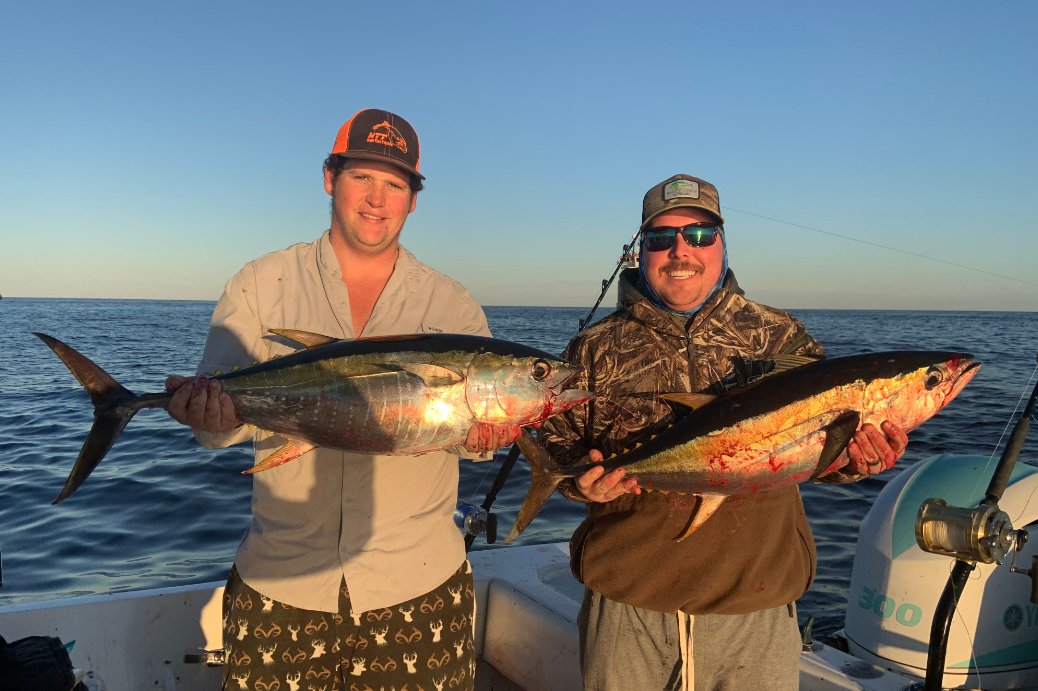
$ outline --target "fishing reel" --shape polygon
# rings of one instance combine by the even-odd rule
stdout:
[[[467,541],[485,533],[488,545],[496,543],[497,535],[497,518],[496,514],[489,512],[485,509],[466,502],[459,502],[453,515],[455,524],[466,538]]]
[[[1025,529],[1014,530],[1009,516],[996,505],[983,503],[972,509],[950,506],[943,499],[929,498],[921,505],[915,523],[916,542],[923,551],[946,556],[969,563],[1002,564],[1010,550],[1014,550],[1010,568],[1011,572],[1027,575],[1031,578],[1030,602],[1038,605],[1038,555],[1032,556],[1031,569],[1023,569],[1016,566],[1016,559],[1029,537]]]

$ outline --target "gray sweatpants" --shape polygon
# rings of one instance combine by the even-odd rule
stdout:
[[[681,688],[682,666],[678,617],[611,601],[598,593],[586,590],[578,618],[581,647],[581,666],[585,691],[627,691],[631,689],[674,691]],[[694,691],[797,691],[799,684],[799,662],[801,643],[795,612],[784,606],[743,615],[696,615],[691,628],[694,666]]]

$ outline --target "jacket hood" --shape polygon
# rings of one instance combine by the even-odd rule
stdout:
[[[617,309],[629,308],[633,304],[646,299],[636,287],[639,275],[638,268],[629,268],[623,270],[618,278]],[[744,297],[745,293],[740,287],[732,270],[728,268],[722,289]]]

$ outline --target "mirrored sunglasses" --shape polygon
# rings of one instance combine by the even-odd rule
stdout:
[[[704,247],[713,245],[722,228],[711,224],[695,223],[680,227],[658,227],[643,230],[644,246],[647,251],[663,251],[668,250],[674,245],[678,233],[680,232],[685,242],[691,247]]]

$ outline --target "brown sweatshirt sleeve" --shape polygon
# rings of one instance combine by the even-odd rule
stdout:
[[[586,441],[586,432],[593,405],[593,400],[551,418],[544,423],[538,431],[537,440],[548,452],[558,464],[568,467],[580,463],[581,459],[589,453],[591,448]],[[592,364],[578,334],[570,343],[562,354],[563,358],[585,367],[584,371],[569,384],[568,388],[592,390],[590,382]],[[558,489],[559,493],[570,501],[585,503],[589,501],[578,491],[574,478],[562,481]]]

